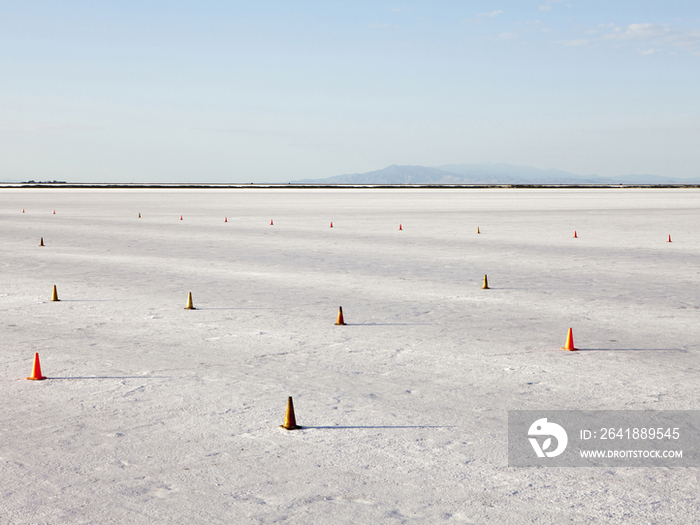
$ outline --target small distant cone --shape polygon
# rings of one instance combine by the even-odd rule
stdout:
[[[270,225],[274,225],[273,221],[271,218]]]
[[[342,306],[339,308],[337,320],[335,324],[338,325],[345,325],[342,309]]]
[[[403,225],[399,224],[399,228],[397,228],[401,231],[402,230],[402,226]]]
[[[138,218],[141,218],[141,213],[138,213]]]
[[[484,275],[483,283],[482,288],[483,289],[489,289],[487,277],[487,275]]]
[[[560,349],[571,351],[575,351],[579,349],[574,347],[574,343],[573,339],[572,330],[573,329],[569,328],[565,346]]]
[[[330,228],[333,228],[333,223],[331,220],[330,224]]]
[[[32,376],[25,379],[32,380],[43,380],[48,379],[42,375],[39,357],[38,353],[35,353],[33,365]]]
[[[56,214],[55,210],[54,209],[52,214]]]
[[[577,233],[575,230],[574,234],[574,238],[578,238]]]
[[[477,228],[477,232],[475,233],[480,234],[480,230],[478,226]]]
[[[227,223],[227,218],[226,216],[224,222]]]
[[[671,237],[669,233],[667,242],[672,242],[671,239]]]
[[[53,287],[52,297],[51,301],[59,301],[58,295],[57,292],[57,288],[55,284]]]
[[[40,242],[39,246],[44,246],[43,238],[44,237],[40,238]]]
[[[23,207],[22,212],[23,213],[25,213],[25,209]]]
[[[195,309],[193,305],[192,296],[191,292],[189,292],[188,295],[186,307],[183,309],[191,309],[191,310]]]
[[[178,220],[183,220],[183,216],[181,215],[180,214],[180,219]]]
[[[296,422],[292,397],[288,397],[288,398],[284,424],[279,427],[288,430],[302,429],[302,427],[297,425]]]

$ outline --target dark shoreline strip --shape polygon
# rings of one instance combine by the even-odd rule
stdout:
[[[212,183],[197,184],[193,183],[174,184],[170,183],[146,183],[142,184],[132,183],[117,184],[107,183],[102,184],[98,183],[0,183],[0,189],[25,188],[59,188],[82,189],[636,189],[695,189],[700,188],[700,184],[552,184],[309,184],[277,183],[273,184],[261,183],[237,183],[233,184],[225,183],[218,184]]]

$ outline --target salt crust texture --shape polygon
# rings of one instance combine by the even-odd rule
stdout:
[[[692,523],[700,513],[697,468],[508,468],[506,415],[509,409],[698,409],[700,324],[700,192],[690,189],[402,190],[144,190],[6,189],[0,191],[1,321],[3,342],[0,352],[0,523],[154,523],[297,523],[301,524],[412,523]],[[280,430],[288,395],[293,395],[300,431]],[[38,351],[46,381],[25,381]],[[571,326],[579,352],[560,351]],[[342,305],[347,326],[334,326],[338,307]],[[190,291],[197,310],[183,310]],[[490,290],[480,289],[484,274],[488,274]],[[54,283],[61,301],[50,302]]]

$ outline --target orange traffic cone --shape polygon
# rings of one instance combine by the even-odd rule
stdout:
[[[53,210],[53,214],[56,214],[55,210]]]
[[[572,330],[573,329],[569,328],[565,346],[560,349],[571,351],[575,351],[579,349],[574,347],[574,343],[573,339]]]
[[[577,233],[575,230],[574,234],[574,238],[579,238],[577,237]]]
[[[22,212],[23,213],[25,213],[25,209],[23,207]]]
[[[475,233],[480,234],[480,230],[478,226],[477,228],[477,232]]]
[[[279,427],[288,430],[301,429],[302,427],[297,425],[296,422],[293,403],[291,395],[288,398],[284,424]]]
[[[330,228],[333,228],[333,223],[331,220],[330,224]]]
[[[224,222],[227,223],[227,218],[226,216]]]
[[[273,221],[271,218],[270,225],[274,225]]]
[[[180,219],[178,220],[183,220],[183,216],[181,215],[180,214]]]
[[[339,308],[337,320],[335,324],[338,325],[345,325],[346,323],[344,321],[342,309],[342,306]]]
[[[138,218],[141,218],[141,213],[138,213]]]
[[[51,301],[59,301],[59,299],[57,293],[57,288],[55,284],[53,287],[52,297]]]
[[[192,295],[190,291],[188,294],[188,295],[186,307],[183,309],[188,309],[193,310],[196,308],[193,306]]]
[[[398,228],[401,232],[402,230],[402,226],[403,225],[399,224],[399,228]]]
[[[671,239],[671,237],[669,233],[667,242],[672,242]]]
[[[482,288],[483,289],[489,289],[487,277],[487,275],[484,275],[483,283]]]
[[[40,238],[40,242],[39,246],[44,246],[43,238],[44,237]]]
[[[48,379],[42,375],[39,357],[38,353],[35,353],[33,365],[32,376],[25,379],[32,380],[43,380]]]

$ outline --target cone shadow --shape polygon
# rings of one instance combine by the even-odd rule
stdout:
[[[420,425],[399,425],[395,426],[385,425],[378,425],[376,426],[304,426],[303,429],[341,429],[345,430],[352,429],[418,429],[441,428],[455,428],[455,426],[442,426]]]
[[[346,326],[432,326],[434,323],[345,323]]]
[[[272,310],[272,307],[197,307],[196,310]]]
[[[92,299],[94,300],[82,299],[60,299],[59,303],[60,302],[65,302],[63,303],[72,302],[125,302],[128,300],[126,299],[106,299],[100,300]]]
[[[688,350],[675,348],[580,348],[577,352],[671,352],[688,353]]]
[[[77,376],[73,377],[48,377],[45,379],[58,380],[75,380],[98,379],[169,379],[171,376]]]

